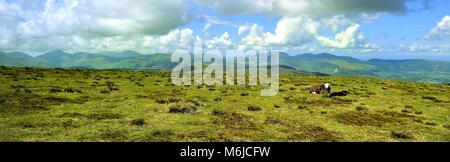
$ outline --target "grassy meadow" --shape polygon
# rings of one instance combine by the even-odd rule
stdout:
[[[280,78],[280,93],[273,97],[259,97],[261,86],[175,86],[170,81],[170,73],[154,71],[98,70],[16,68],[0,67],[0,141],[144,141],[148,142],[165,141],[216,141],[220,142],[245,141],[315,141],[385,141],[389,142],[402,141],[433,141],[450,142],[450,85],[442,84],[431,84],[367,78],[329,76],[299,76],[287,75]],[[351,92],[349,96],[329,98],[325,96],[309,94],[309,86],[331,82],[333,91],[347,90]]]

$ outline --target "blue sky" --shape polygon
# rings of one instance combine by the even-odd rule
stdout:
[[[21,51],[37,55],[52,50],[79,51],[92,52],[134,50],[144,53],[171,52],[179,48],[191,48],[194,41],[202,42],[206,49],[278,49],[292,54],[303,53],[319,53],[326,52],[341,55],[347,55],[363,58],[428,58],[433,59],[450,58],[450,0],[317,0],[313,1],[305,0],[172,0],[165,1],[153,0],[94,0],[90,1],[82,0],[0,0],[0,51]]]

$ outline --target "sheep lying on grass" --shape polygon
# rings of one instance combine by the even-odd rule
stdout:
[[[315,94],[325,94],[329,96],[327,97],[333,98],[331,97],[340,96],[346,96],[350,93],[348,91],[344,91],[336,92],[331,93],[331,85],[330,83],[326,83],[322,85],[317,85],[310,88],[310,93]]]
[[[350,93],[347,91],[342,91],[338,92],[334,92],[329,95],[330,98],[337,96],[346,96]]]
[[[326,83],[322,85],[317,85],[310,88],[310,93],[315,94],[327,94],[331,93],[331,85],[330,83]]]

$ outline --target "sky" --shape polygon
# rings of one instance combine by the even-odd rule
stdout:
[[[420,57],[436,59],[446,58],[450,61],[450,1],[444,0],[282,0],[138,0],[0,0],[0,51],[20,51],[36,55],[55,50],[62,50],[72,52],[96,52],[134,50],[142,53],[171,52],[177,49],[190,49],[195,41],[201,42],[206,49],[235,50],[280,50],[291,54],[308,53],[328,53],[353,56],[361,58],[405,58]]]

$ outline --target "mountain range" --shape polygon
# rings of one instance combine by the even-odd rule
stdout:
[[[338,56],[326,53],[316,54],[305,54],[291,55],[284,53],[280,53],[280,61],[282,73],[305,75],[337,75],[377,77],[381,78],[406,80],[422,82],[445,83],[450,83],[450,62],[422,60],[423,59],[391,60],[373,59],[366,61],[347,56]],[[104,69],[170,69],[178,64],[170,61],[171,55],[166,53],[160,53],[144,55],[134,51],[115,52],[103,53],[90,53],[80,52],[71,54],[60,50],[56,50],[34,57],[22,52],[0,52],[0,65],[20,67],[36,67],[59,68],[81,68]]]

